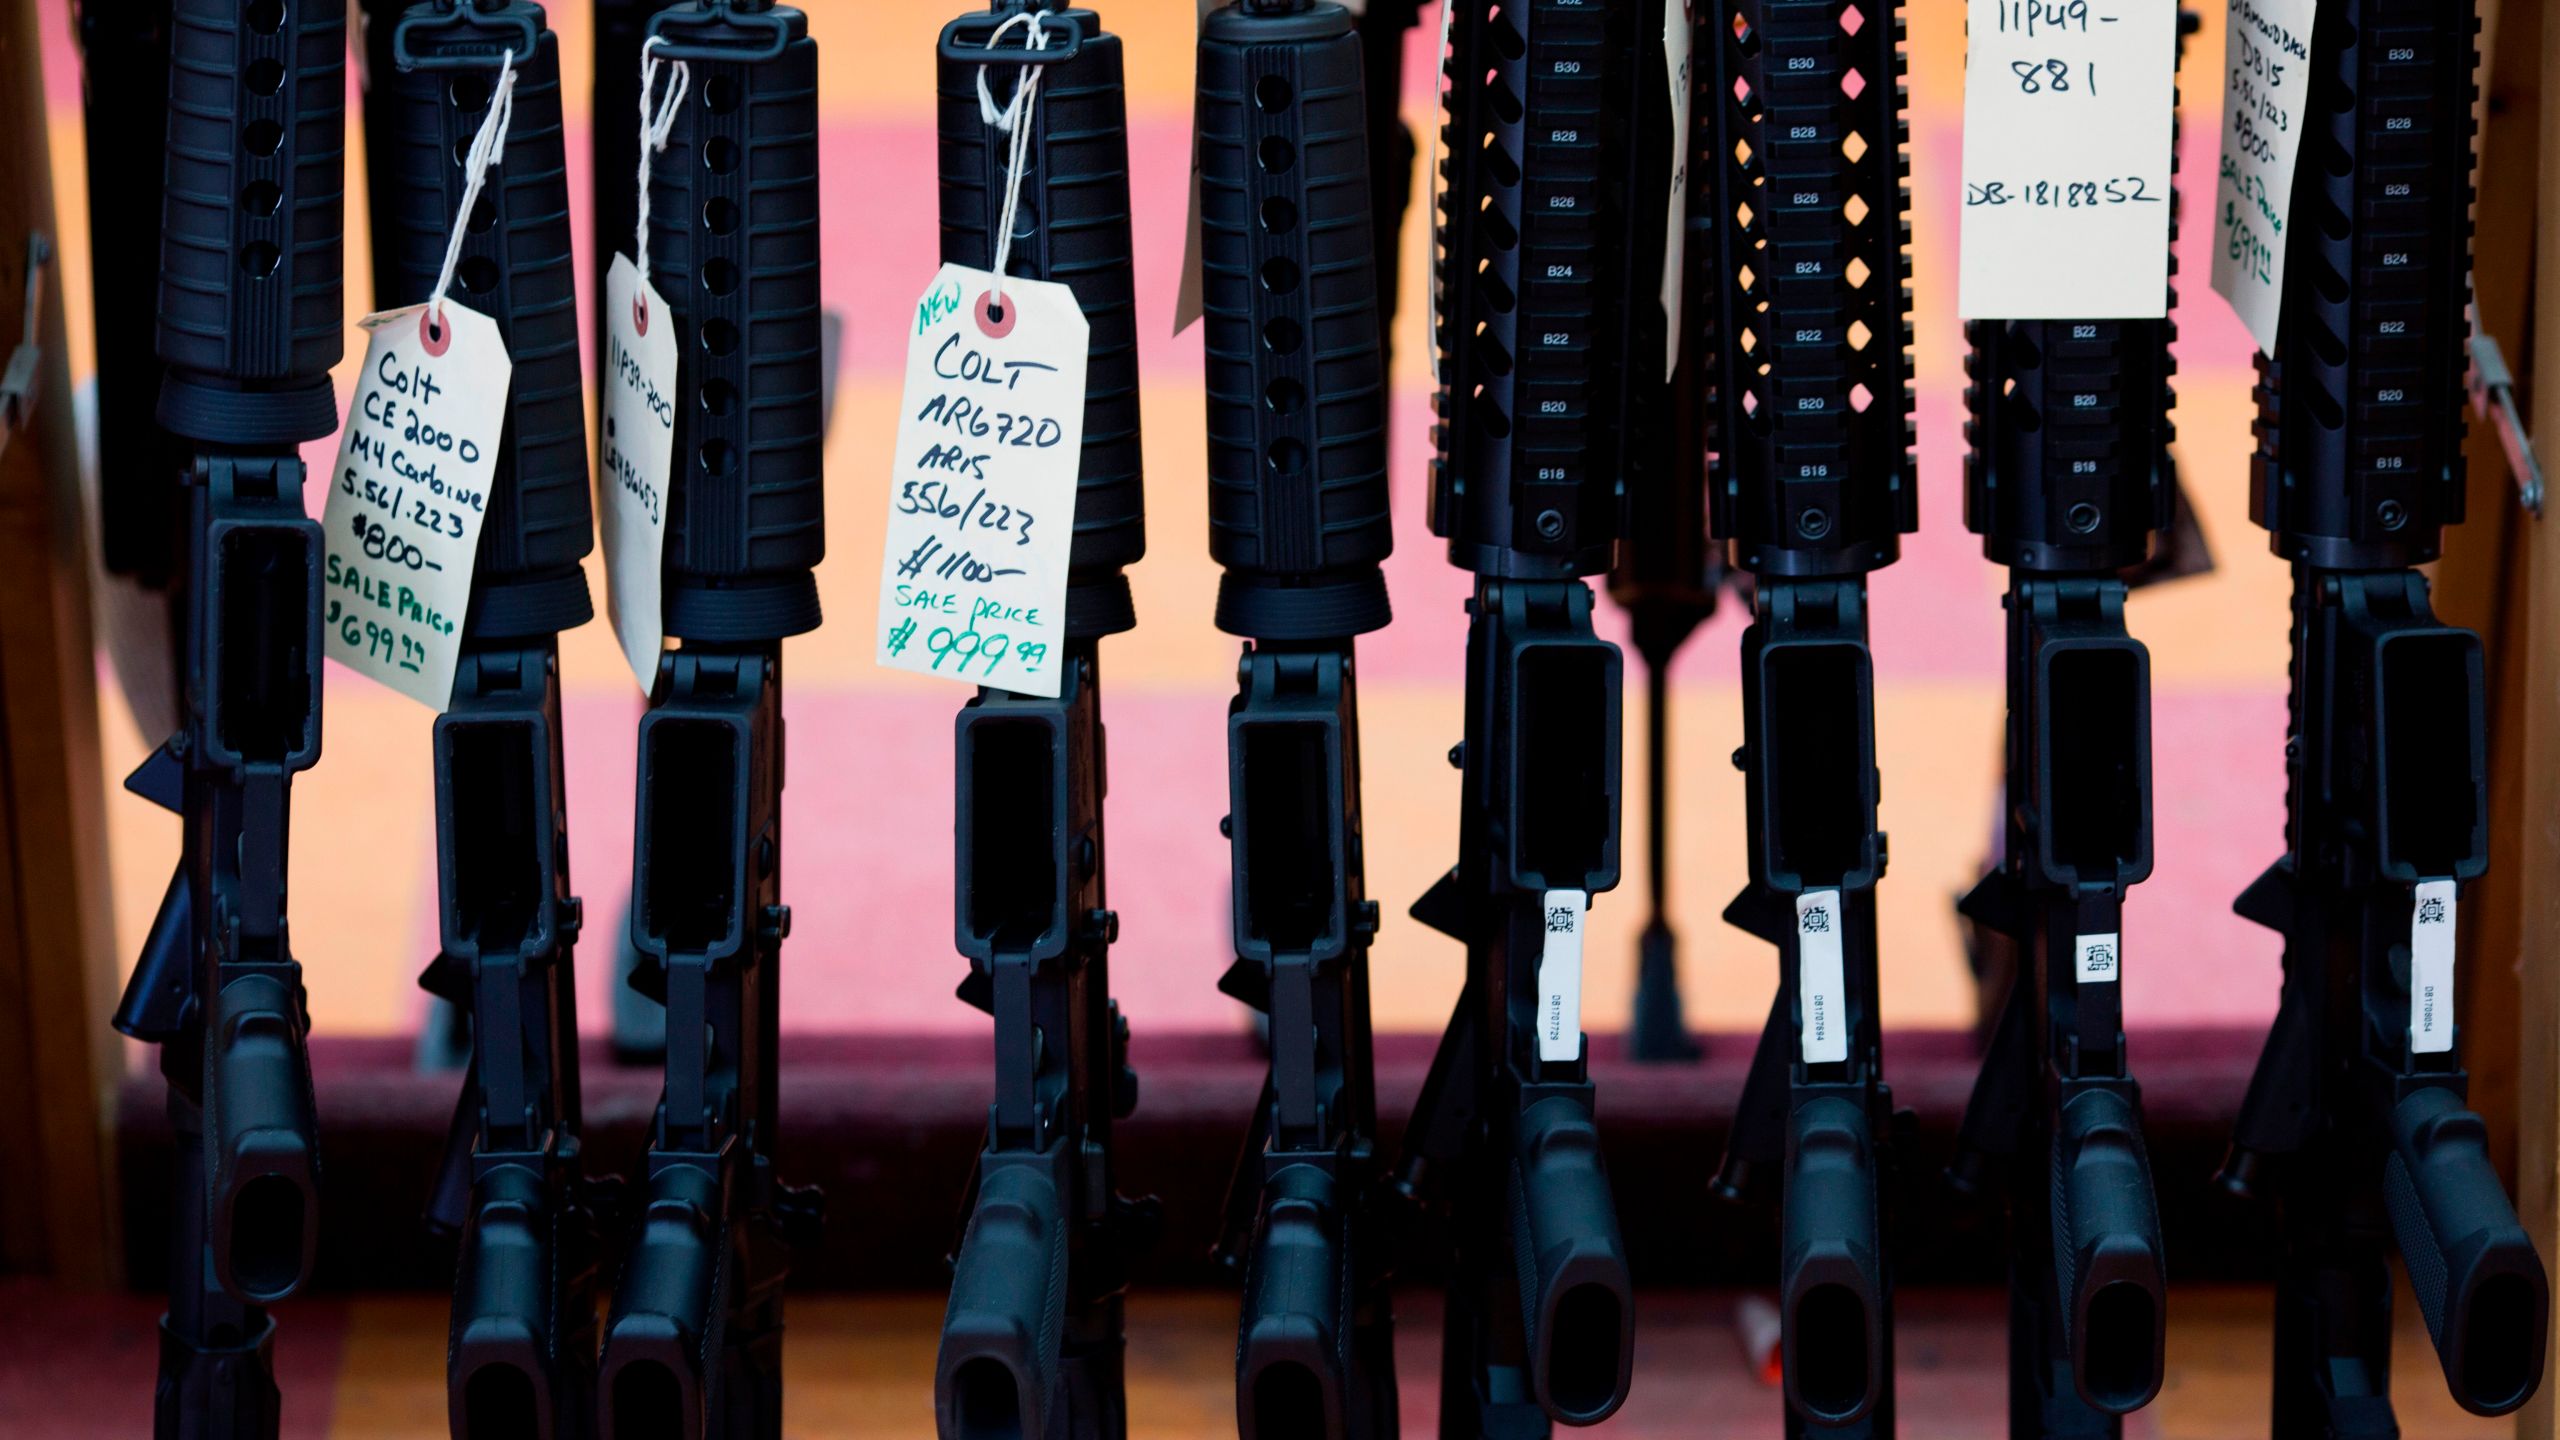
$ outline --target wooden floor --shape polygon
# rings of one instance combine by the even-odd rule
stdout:
[[[443,1396],[445,1305],[435,1296],[399,1296],[301,1301],[284,1309],[278,1368],[285,1378],[288,1440],[443,1440],[447,1433]],[[155,1306],[147,1297],[62,1297],[23,1283],[0,1280],[0,1431],[11,1440],[78,1440],[148,1434]],[[791,1302],[786,1434],[796,1440],[928,1440],[939,1297],[796,1297]],[[1778,1435],[1780,1399],[1747,1370],[1732,1324],[1736,1300],[1728,1295],[1649,1295],[1640,1320],[1635,1395],[1618,1417],[1589,1433],[1612,1440]],[[2184,1289],[2173,1296],[2167,1386],[2158,1402],[2126,1425],[2127,1440],[2254,1440],[2265,1435],[2268,1294],[2250,1289]],[[1987,1440],[2002,1433],[2003,1347],[2001,1299],[1985,1291],[1905,1294],[1900,1311],[1900,1394],[1904,1440]],[[1233,1296],[1192,1293],[1135,1297],[1130,1305],[1130,1440],[1201,1440],[1232,1432]],[[2404,1296],[2396,1355],[2403,1440],[2505,1440],[2513,1425],[2462,1415],[2445,1396],[2430,1350]],[[1428,1438],[1435,1419],[1436,1305],[1418,1295],[1401,1306],[1399,1362],[1405,1381],[1405,1434]]]

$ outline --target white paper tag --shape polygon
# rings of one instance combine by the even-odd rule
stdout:
[[[2226,298],[2263,351],[2272,354],[2277,340],[2293,184],[2305,120],[2316,0],[2232,0],[2226,16],[2227,90],[2214,210],[2213,289]]]
[[[2081,935],[2076,938],[2076,978],[2080,984],[2119,983],[2121,960],[2120,937],[2119,933]]]
[[[1847,1060],[1849,1044],[1843,991],[1845,987],[1842,932],[1844,925],[1840,890],[1828,889],[1802,893],[1795,900],[1796,918],[1801,1057],[1805,1063],[1831,1063]]]
[[[606,282],[607,347],[602,366],[603,420],[599,458],[597,507],[606,566],[608,613],[627,660],[644,695],[653,688],[664,639],[662,563],[671,468],[678,359],[672,314],[653,286],[641,281],[631,257],[616,253]]]
[[[442,325],[426,324],[424,304],[371,315],[358,323],[370,337],[341,440],[325,511],[326,655],[441,712],[449,705],[478,546],[504,423],[512,364],[495,321],[448,298]]]
[[[2166,315],[2177,49],[2174,0],[1968,0],[1959,311],[1963,319],[2154,318]]]
[[[2458,903],[2456,882],[2448,878],[2420,882],[2415,889],[2411,934],[2409,1045],[2414,1053],[2440,1053],[2452,1050],[2455,1036],[2454,979]]]
[[[1002,318],[995,316],[989,272],[945,264],[919,301],[913,326],[887,501],[888,515],[880,582],[877,663],[1025,694],[1054,697],[1060,689],[1065,594],[1084,414],[1090,328],[1068,286],[1008,277]]]
[[[1664,30],[1666,68],[1672,112],[1672,157],[1669,175],[1664,258],[1660,295],[1666,323],[1664,379],[1669,382],[1677,368],[1683,332],[1686,208],[1689,179],[1693,18],[1689,0],[1666,0]]]
[[[1542,904],[1544,940],[1537,975],[1540,998],[1537,1016],[1537,1055],[1542,1062],[1573,1062],[1582,1054],[1580,1010],[1584,929],[1589,895],[1582,890],[1551,890],[1544,892]]]

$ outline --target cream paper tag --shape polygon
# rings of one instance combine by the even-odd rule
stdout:
[[[2416,1053],[2442,1053],[2452,1050],[2455,1036],[2454,990],[2458,887],[2452,879],[2423,880],[2415,889],[2410,942],[2410,1005],[2408,1027],[2410,1049]]]
[[[324,514],[326,655],[440,712],[449,706],[477,552],[503,429],[512,365],[495,320],[448,298],[439,325],[421,304],[370,315],[358,323],[370,338],[344,428]]]
[[[2263,351],[2272,354],[2277,341],[2286,258],[2289,211],[2308,98],[2315,0],[2231,0],[2226,17],[2227,86],[2218,179],[2214,194],[2213,289],[2226,298]]]
[[[679,360],[672,314],[652,284],[641,280],[630,256],[616,253],[606,281],[607,344],[603,360],[604,414],[599,458],[597,507],[606,567],[608,613],[626,659],[644,695],[653,689],[664,639],[662,568]]]
[[[1581,1058],[1583,1041],[1580,1018],[1585,922],[1589,894],[1580,890],[1548,890],[1542,895],[1543,943],[1537,974],[1540,996],[1536,1022],[1537,1055],[1541,1062],[1569,1063]]]
[[[2075,942],[2075,972],[2078,983],[2085,984],[2116,983],[2120,981],[2121,957],[2120,932],[2076,936]]]
[[[1082,438],[1090,328],[1068,286],[1008,277],[998,308],[989,272],[946,263],[918,303],[913,322],[898,431],[887,493],[888,517],[880,580],[876,660],[880,665],[1052,698],[1060,691],[1066,584]]]
[[[1693,17],[1689,0],[1665,0],[1664,45],[1672,114],[1672,160],[1670,169],[1661,301],[1666,322],[1664,379],[1667,383],[1676,372],[1683,337],[1686,213],[1691,153]]]
[[[1834,1063],[1848,1059],[1848,1039],[1845,1008],[1841,892],[1833,888],[1802,893],[1795,899],[1800,1017],[1800,1053],[1804,1063]]]
[[[2177,54],[2177,6],[2170,0],[1968,0],[1959,315],[1963,319],[2139,319],[2166,315]]]

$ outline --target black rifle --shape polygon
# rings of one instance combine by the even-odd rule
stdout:
[[[971,969],[958,994],[993,1017],[996,1087],[985,1143],[968,1184],[936,1374],[936,1420],[949,1440],[1116,1440],[1125,1433],[1122,1300],[1128,1260],[1155,1229],[1153,1201],[1126,1201],[1113,1189],[1111,1127],[1136,1105],[1126,1026],[1109,994],[1107,955],[1118,925],[1106,902],[1103,812],[1107,774],[1097,643],[1136,624],[1125,568],[1144,555],[1143,479],[1122,47],[1092,10],[1012,1],[950,22],[937,45],[943,261],[991,269],[1009,181],[1009,136],[984,122],[977,94],[982,66],[992,94],[1008,97],[1036,71],[1040,86],[1017,123],[1031,127],[1008,275],[1068,284],[1090,327],[1085,413],[1065,608],[1066,660],[1055,699],[983,687],[956,720],[956,940]],[[1027,11],[1048,45],[1033,51],[1025,37],[987,48],[998,27]]]
[[[493,317],[514,367],[451,703],[434,727],[441,949],[421,984],[471,1016],[472,1055],[428,1220],[461,1240],[447,1358],[449,1411],[454,1436],[591,1435],[594,1422],[598,1225],[582,1163],[573,950],[583,913],[570,888],[557,633],[593,616],[580,563],[593,544],[556,38],[533,0],[436,0],[372,17],[367,105],[377,308],[422,303],[433,292],[469,178],[461,163],[488,109],[501,57],[513,60],[512,121],[463,239],[454,298]]]
[[[1962,1192],[1980,1193],[1995,1165],[2006,1164],[2010,1287],[2010,1432],[2014,1440],[2121,1436],[2121,1416],[2149,1403],[2161,1385],[2166,1293],[2158,1213],[2122,1023],[2122,902],[2152,866],[2149,652],[2125,630],[2126,575],[2140,569],[2171,526],[2176,484],[2169,456],[2173,320],[1994,320],[1969,324],[1967,518],[1991,559],[2008,567],[2005,829],[2000,861],[1961,904],[1962,914],[2015,947],[2005,1003],[1965,1118],[1954,1180]]]
[[[1889,1276],[1879,1203],[1892,1103],[1881,1073],[1875,885],[1887,865],[1886,837],[1878,830],[1872,659],[1868,643],[1865,574],[1892,562],[1917,516],[1911,444],[1900,6],[1868,8],[1853,35],[1830,5],[1744,0],[1704,49],[1712,137],[1703,176],[1717,215],[1717,456],[1710,478],[1713,528],[1757,584],[1742,656],[1749,883],[1725,913],[1728,921],[1778,947],[1781,979],[1714,1189],[1737,1200],[1773,1177],[1783,1192],[1780,1301],[1788,1435],[1886,1436],[1894,1432]]]
[[[181,0],[173,6],[157,349],[165,369],[157,423],[190,448],[185,724],[127,784],[183,815],[183,854],[114,1021],[120,1032],[159,1044],[177,1156],[169,1312],[163,1319],[155,1433],[164,1440],[275,1436],[280,1418],[267,1305],[294,1293],[310,1274],[317,1242],[318,1155],[301,972],[288,947],[286,894],[290,780],[320,753],[322,531],[304,515],[301,443],[334,433],[338,416],[328,371],[343,353],[342,244],[344,5],[338,0],[284,6]]]
[[[653,1122],[633,1235],[606,1327],[598,1386],[605,1435],[770,1440],[780,1434],[784,1282],[791,1248],[815,1231],[818,1197],[783,1186],[776,1171],[779,954],[791,917],[780,899],[781,797],[784,779],[781,642],[820,624],[814,568],[824,553],[818,276],[820,216],[816,49],[801,11],[759,0],[700,0],[653,17],[661,57],[690,66],[690,89],[652,173],[651,267],[681,354],[664,567],[664,628],[681,646],[663,655],[639,735],[632,929],[644,987],[668,1012],[664,1090]]]
[[[2454,1400],[2477,1414],[2509,1413],[2530,1399],[2542,1380],[2550,1294],[2545,1269],[2489,1162],[2484,1122],[2463,1109],[2467,1083],[2455,1039],[2452,951],[2458,889],[2486,870],[2488,804],[2482,651],[2477,635],[2436,621],[2420,571],[2464,512],[2463,408],[2470,245],[2474,6],[2442,0],[2347,0],[2323,8],[2311,43],[2305,115],[2325,118],[2306,135],[2292,198],[2279,345],[2262,367],[2251,509],[2294,570],[2287,853],[2239,898],[2238,913],[2284,934],[2284,977],[2277,1018],[2247,1094],[2222,1184],[2279,1199],[2284,1247],[2277,1292],[2273,1434],[2281,1440],[2396,1436],[2390,1401],[2390,1248],[2399,1248]]]
[[[1707,207],[1713,188],[1693,181],[1687,189],[1680,285],[1683,335],[1660,420],[1627,438],[1630,526],[1608,585],[1613,599],[1629,615],[1632,643],[1646,670],[1647,923],[1641,934],[1637,982],[1627,1043],[1630,1059],[1651,1062],[1694,1062],[1702,1052],[1687,1030],[1678,982],[1677,937],[1668,919],[1670,811],[1669,672],[1678,652],[1716,609],[1725,579],[1723,554],[1708,535],[1706,484],[1711,363],[1701,344],[1715,300],[1715,218]],[[1683,149],[1694,170],[1704,159],[1702,138],[1713,104],[1700,79],[1706,67],[1691,65],[1691,118]],[[1666,100],[1660,119],[1646,122],[1667,127],[1675,118]]]
[[[1533,4],[1455,13],[1447,72],[1438,349],[1441,360],[1432,528],[1476,579],[1470,612],[1465,741],[1450,754],[1465,776],[1459,863],[1413,907],[1413,916],[1467,944],[1467,980],[1409,1126],[1400,1180],[1451,1249],[1442,1361],[1442,1436],[1544,1435],[1549,1422],[1595,1424],[1622,1404],[1630,1379],[1634,1312],[1627,1260],[1598,1139],[1586,1043],[1563,1001],[1579,987],[1579,938],[1590,895],[1615,887],[1619,871],[1621,653],[1594,634],[1588,576],[1609,570],[1626,521],[1623,437],[1652,425],[1663,348],[1657,292],[1671,136],[1644,123],[1646,90],[1662,96],[1660,0]]]
[[[1244,1273],[1235,1405],[1243,1440],[1393,1440],[1398,1424],[1387,1272],[1390,1246],[1376,1215],[1376,1119],[1367,959],[1379,912],[1364,890],[1354,640],[1391,619],[1381,563],[1392,549],[1385,426],[1388,390],[1373,253],[1371,151],[1343,137],[1378,133],[1361,78],[1378,64],[1345,8],[1312,0],[1250,0],[1212,12],[1200,33],[1196,130],[1200,174],[1212,553],[1224,569],[1216,617],[1221,630],[1246,638],[1228,722],[1234,961],[1220,987],[1269,1017],[1270,1068],[1230,1190],[1220,1256]]]

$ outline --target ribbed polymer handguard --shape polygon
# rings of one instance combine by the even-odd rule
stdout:
[[[2275,552],[2331,569],[2381,569],[2426,562],[2439,554],[2442,528],[2464,517],[2463,405],[2471,251],[2474,7],[2468,0],[2340,0],[2322,11],[2302,114],[2307,124],[2290,209],[2279,337],[2272,360],[2262,359],[2251,492],[2253,518],[2272,532]]]
[[[343,353],[343,237],[345,0],[179,0],[173,7],[158,349],[170,372],[160,400],[160,422],[179,435],[241,445],[294,444],[334,433],[338,416],[328,373]]]
[[[513,365],[503,433],[474,576],[471,634],[481,638],[549,634],[581,624],[594,613],[580,563],[592,548],[593,528],[564,144],[558,44],[539,5],[523,0],[484,6],[443,2],[411,6],[392,34],[393,69],[373,74],[382,131],[368,136],[376,186],[378,309],[425,302],[434,289],[468,177],[462,164],[489,105],[502,51],[516,50],[526,32],[536,37],[529,53],[514,55],[513,110],[507,134],[465,233],[451,298],[494,319]]]
[[[985,269],[993,264],[1006,195],[1011,136],[985,123],[978,97],[980,72],[1000,106],[1034,73],[1040,76],[1035,102],[1024,113],[1032,128],[1008,268],[1012,275],[1067,284],[1090,327],[1083,440],[1070,553],[1066,624],[1071,637],[1099,636],[1127,631],[1136,623],[1123,570],[1145,551],[1138,359],[1122,44],[1090,9],[1064,8],[1039,12],[1050,39],[1048,51],[1030,50],[1019,25],[981,60],[955,57],[980,50],[1016,9],[996,9],[955,19],[944,29],[937,68],[942,261]]]
[[[673,448],[674,484],[665,550],[667,632],[685,639],[727,644],[775,640],[813,630],[821,618],[813,570],[824,554],[817,49],[802,11],[757,0],[706,0],[657,14],[648,27],[661,58],[690,66],[690,90],[651,172],[652,280],[674,314],[689,403],[677,405]]]
[[[1710,475],[1711,525],[1742,567],[1770,576],[1853,575],[1889,564],[1918,520],[1912,456],[1906,140],[1900,8],[1867,0],[1758,0],[1737,6],[1729,23],[1706,27],[1714,121],[1704,182],[1717,192],[1719,309],[1714,321],[1719,455]]]
[[[1631,211],[1639,85],[1651,79],[1635,1],[1528,0],[1525,4],[1460,8],[1450,22],[1437,266],[1440,372],[1431,528],[1449,541],[1452,563],[1491,577],[1559,579],[1605,572],[1623,532],[1626,502],[1621,466],[1622,420],[1614,408],[1627,376],[1633,298],[1658,290],[1659,270],[1634,274]],[[1660,366],[1659,327],[1650,363]]]
[[[1224,568],[1216,622],[1230,633],[1282,640],[1342,637],[1382,628],[1391,617],[1381,563],[1393,548],[1385,447],[1386,381],[1380,339],[1361,45],[1351,14],[1335,3],[1230,5],[1209,15],[1200,39],[1196,123],[1200,169],[1202,280],[1208,400],[1211,553]]]

